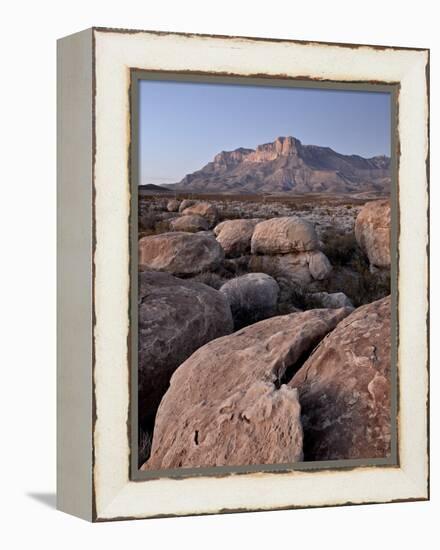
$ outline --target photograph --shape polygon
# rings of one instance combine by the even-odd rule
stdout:
[[[397,464],[395,328],[396,297],[397,219],[396,91],[394,85],[322,83],[318,82],[162,76],[140,71],[133,85],[136,89],[132,106],[132,187],[137,257],[135,274],[137,355],[134,362],[136,388],[132,400],[137,436],[131,443],[140,475],[168,470],[193,472],[205,468],[239,472],[241,468],[321,468]]]
[[[440,316],[435,237],[440,234],[440,216],[436,216],[435,122],[440,110],[432,107],[439,81],[438,17],[428,0],[414,5],[373,0],[363,6],[348,0],[264,3],[224,0],[215,4],[198,0],[154,2],[104,0],[54,3],[13,1],[3,6],[3,134],[2,181],[3,288],[2,395],[4,440],[0,545],[4,548],[59,550],[148,546],[148,550],[280,550],[289,545],[330,550],[431,549],[438,532],[440,477],[434,470],[439,447],[440,400],[434,397],[440,383],[435,335]]]
[[[429,49],[405,47],[184,33],[93,26],[58,42],[57,309],[57,508],[92,522],[100,522],[403,502],[429,499]]]

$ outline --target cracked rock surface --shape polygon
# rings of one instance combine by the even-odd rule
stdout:
[[[298,389],[302,412],[301,416],[304,433],[304,460],[329,460],[367,458],[384,458],[390,455],[391,429],[390,379],[391,359],[391,303],[390,296],[358,308],[341,322],[319,345],[289,383],[289,387]]]
[[[301,461],[303,456],[302,431],[297,390],[287,385],[288,380],[301,365],[304,359],[326,334],[334,328],[351,310],[343,309],[321,309],[270,318],[208,343],[193,353],[173,374],[168,391],[162,400],[157,413],[150,459],[142,466],[142,470],[185,467],[285,463]]]

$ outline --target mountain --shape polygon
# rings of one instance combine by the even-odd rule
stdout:
[[[145,185],[140,185],[139,187],[139,191],[152,192],[159,192],[159,193],[163,192],[168,193],[169,189],[163,186],[161,186],[153,184],[147,184]]]
[[[335,152],[331,148],[312,145],[303,145],[296,137],[279,137],[273,142],[260,145],[255,149],[239,148],[231,152],[223,151],[216,155],[213,161],[194,173],[186,175],[179,183],[167,185],[168,189],[191,192],[274,193],[286,192],[299,193],[315,192],[320,193],[351,193],[370,192],[385,193],[389,192],[391,179],[390,174],[390,157],[378,156],[367,159],[357,155],[345,155]]]

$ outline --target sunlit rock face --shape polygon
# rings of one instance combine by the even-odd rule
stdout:
[[[273,142],[258,145],[255,149],[241,148],[231,151],[223,151],[217,154],[213,160],[199,170],[185,176],[180,182],[167,187],[186,192],[277,193],[304,193],[308,192],[327,193],[363,193],[367,192],[388,193],[390,188],[390,158],[385,156],[366,158],[356,155],[343,155],[327,147],[312,145],[303,145],[300,140],[292,136],[276,138]]]
[[[289,387],[298,389],[304,435],[304,460],[331,460],[365,458],[387,458],[391,453],[391,305],[390,296],[358,308],[346,318],[322,341],[289,383]]]
[[[349,313],[349,309],[327,310],[321,309],[270,318],[246,327],[232,334],[212,341],[199,349],[180,366],[172,376],[169,389],[162,400],[157,414],[150,459],[141,469],[156,469],[205,466],[288,463],[302,461],[302,430],[297,390],[287,384],[288,379],[308,353]]]
[[[390,250],[391,228],[391,208],[389,199],[368,202],[361,210],[356,218],[355,229],[355,234],[357,242],[367,255],[371,265],[377,267],[390,268],[391,262]]]

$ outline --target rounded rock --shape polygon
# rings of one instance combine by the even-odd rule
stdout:
[[[218,211],[216,207],[208,202],[199,202],[182,210],[182,215],[199,215],[204,217],[209,223],[210,227],[212,227],[216,224],[218,217]]]
[[[332,266],[326,255],[320,251],[316,251],[309,253],[309,257],[308,262],[310,273],[313,279],[318,280],[323,280],[327,278],[330,274],[332,270]]]
[[[199,347],[214,339],[232,332],[233,324],[229,303],[223,294],[203,284],[177,278],[165,273],[144,271],[139,274],[139,308],[138,365],[139,417],[141,421],[152,421],[160,401],[167,389],[171,376],[177,367],[182,363]]]
[[[304,460],[328,460],[385,458],[390,456],[391,446],[391,314],[390,296],[358,308],[347,317],[322,341],[289,383],[290,387],[298,389],[301,406],[304,435]]]
[[[389,268],[391,264],[390,248],[391,226],[391,209],[389,199],[373,201],[366,204],[361,210],[356,218],[355,227],[355,233],[356,239],[359,245],[368,257],[370,264],[376,267]]]
[[[251,252],[254,254],[283,254],[297,252],[305,252],[319,249],[319,241],[314,226],[309,222],[300,218],[292,216],[288,217],[275,218],[264,221],[257,224],[254,230],[251,241]]]
[[[180,201],[176,199],[172,199],[168,201],[167,206],[167,210],[170,212],[178,212],[180,204]]]
[[[276,312],[279,291],[279,287],[276,281],[270,276],[264,273],[251,273],[232,279],[220,287],[220,292],[224,294],[230,305],[234,321],[235,330],[243,326],[273,316]]]
[[[207,231],[209,226],[207,221],[204,217],[197,215],[186,215],[173,219],[170,223],[170,229],[174,231],[180,231],[194,233],[201,231]]]
[[[223,250],[217,241],[209,235],[205,234],[178,232],[171,232],[158,235],[142,237],[139,241],[139,264],[156,271],[164,271],[175,274],[194,274],[215,269],[221,264],[224,258]]]
[[[257,219],[239,219],[235,220],[227,220],[220,223],[213,229],[218,241],[224,250],[227,257],[235,257],[250,253],[251,247],[251,240],[255,227],[261,220]]]
[[[250,259],[249,266],[252,271],[266,273],[275,277],[283,277],[293,282],[302,286],[306,286],[316,280],[321,280],[327,278],[332,271],[332,267],[327,257],[320,251],[309,252],[269,255],[253,255]]]
[[[182,212],[187,208],[196,204],[196,201],[194,200],[189,199],[185,199],[181,201],[179,208],[179,212]]]
[[[199,467],[232,465],[290,463],[302,460],[302,431],[296,390],[291,389],[283,382],[288,369],[294,369],[297,362],[348,314],[342,310],[317,310],[266,319],[229,335],[212,341],[199,349],[176,370],[171,379],[169,389],[161,401],[157,414],[150,459],[142,466],[141,470],[187,467]]]

